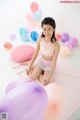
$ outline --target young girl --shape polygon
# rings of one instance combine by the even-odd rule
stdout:
[[[28,66],[29,68],[27,72],[27,74],[28,74],[30,78],[34,80],[39,79],[42,84],[45,85],[49,83],[52,75],[53,75],[54,70],[56,65],[59,52],[60,48],[60,46],[56,40],[55,36],[55,32],[56,24],[54,19],[50,17],[46,17],[46,19],[45,17],[41,23],[42,30],[42,34],[37,43],[36,50],[33,56],[33,57],[30,62],[29,66]],[[36,60],[36,64],[33,68],[33,65],[35,61]],[[37,58],[37,60],[35,59]]]

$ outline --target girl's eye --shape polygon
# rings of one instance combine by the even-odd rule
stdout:
[[[46,31],[46,29],[43,30]]]
[[[48,30],[50,31],[52,29],[49,28]]]

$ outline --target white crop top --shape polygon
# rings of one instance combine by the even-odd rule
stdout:
[[[40,53],[43,55],[47,56],[52,57],[54,53],[54,44],[51,42],[47,42],[43,39],[42,38],[40,45]]]

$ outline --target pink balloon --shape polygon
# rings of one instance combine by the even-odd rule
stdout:
[[[70,41],[72,45],[72,47],[76,47],[78,45],[78,41],[77,38],[71,38]]]
[[[27,14],[26,17],[29,22],[34,22],[34,20],[32,14]]]
[[[61,115],[63,110],[63,105],[64,97],[63,90],[60,85],[59,85],[55,83],[52,83],[48,84],[45,88],[45,89],[48,95],[48,105],[44,115],[44,120],[56,120],[59,118],[57,117],[61,117],[58,115]]]
[[[0,104],[0,113],[2,112],[6,112],[8,115],[8,120],[34,120],[32,119],[37,120],[42,120],[43,114],[46,108],[48,100],[46,91],[45,90],[42,85],[36,82],[29,82],[21,84],[20,84],[16,86],[16,87],[6,94],[4,99],[3,100]]]
[[[70,41],[66,41],[64,44],[64,46],[70,48],[68,49],[72,49],[72,45]]]
[[[33,13],[39,10],[39,6],[37,2],[32,2],[31,5],[31,9]]]
[[[29,26],[27,26],[27,30],[29,34],[30,33],[33,31],[33,28]]]

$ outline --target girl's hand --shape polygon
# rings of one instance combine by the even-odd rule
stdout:
[[[28,67],[27,72],[28,76],[31,69],[31,67]]]
[[[30,71],[31,71],[35,68],[33,66],[29,66],[27,70],[27,74],[29,75]]]
[[[45,85],[49,84],[50,78],[48,77],[44,78],[41,80],[41,82],[44,86]]]

